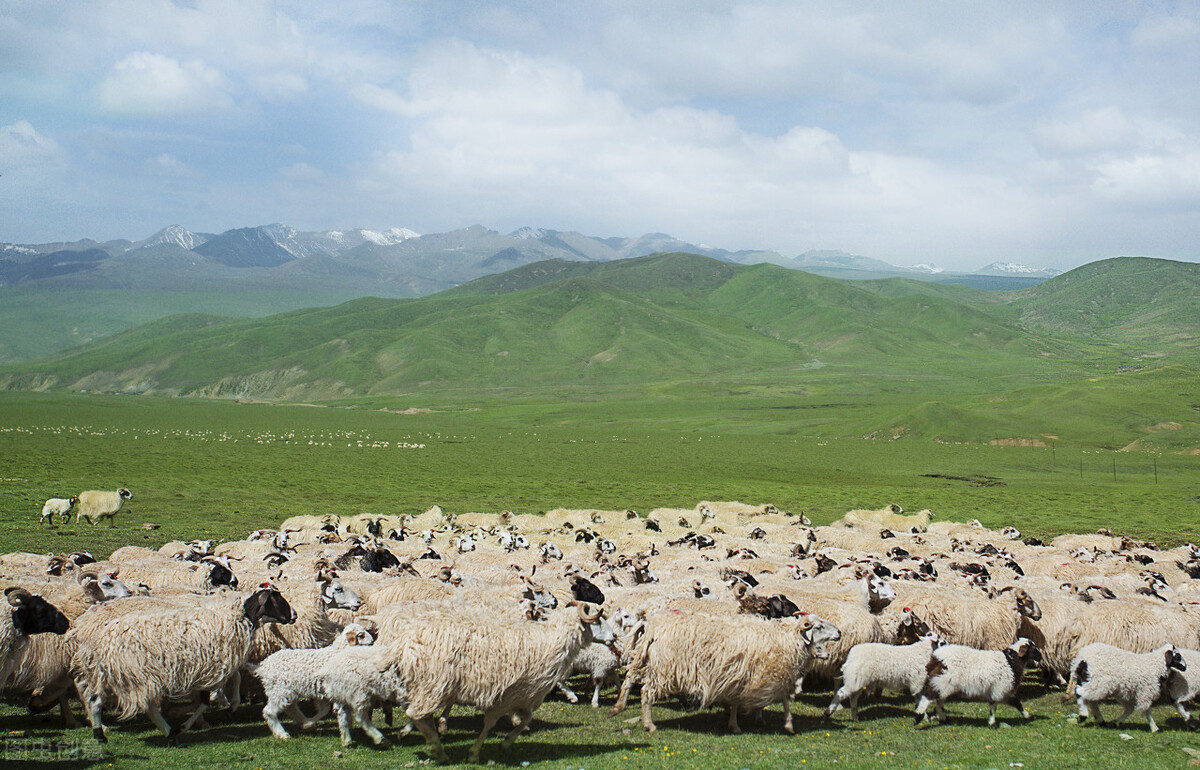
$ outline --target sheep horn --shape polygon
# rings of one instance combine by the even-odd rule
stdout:
[[[116,579],[120,571],[120,566],[114,568],[107,572],[108,576],[114,579]]]
[[[740,599],[746,595],[749,590],[749,586],[745,583],[741,581],[734,582],[733,589],[734,596]]]
[[[602,614],[602,607],[596,606],[594,612],[589,611],[589,608],[595,606],[585,602],[579,604],[579,614],[583,621],[589,624],[596,623],[600,618]]]
[[[33,597],[27,590],[19,586],[10,586],[3,591],[11,606],[20,606]]]

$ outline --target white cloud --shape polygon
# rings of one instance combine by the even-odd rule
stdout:
[[[40,133],[27,120],[19,120],[9,125],[0,126],[0,158],[3,165],[0,170],[5,176],[8,184],[25,184],[56,175],[66,166],[66,158],[59,144],[51,138]]]
[[[279,173],[284,179],[294,182],[309,182],[321,179],[324,175],[322,171],[304,162],[298,162],[287,167],[280,169]]]
[[[227,78],[218,70],[199,60],[184,62],[162,55],[143,51],[128,55],[114,66],[108,75],[99,85],[99,98],[101,106],[108,112],[125,115],[163,117],[224,109],[232,106],[231,86]]]
[[[146,159],[142,166],[146,173],[154,176],[165,177],[184,178],[197,176],[196,170],[169,153],[161,153],[153,157]]]
[[[1031,133],[1031,139],[1041,151],[1053,154],[1095,153],[1128,148],[1135,137],[1134,127],[1119,108],[1111,106],[1083,112],[1077,119],[1062,121],[1043,121],[1038,123]]]

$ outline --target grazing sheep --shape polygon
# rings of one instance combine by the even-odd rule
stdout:
[[[113,492],[90,490],[81,492],[77,495],[78,505],[75,521],[77,526],[81,517],[86,519],[93,526],[102,520],[108,519],[111,527],[115,525],[115,516],[121,508],[125,500],[132,498],[130,490],[122,487]]]
[[[364,626],[353,622],[344,628],[329,646],[319,649],[284,649],[273,653],[258,665],[248,663],[246,669],[261,680],[268,701],[263,709],[263,717],[275,737],[286,740],[290,737],[280,721],[280,714],[286,710],[302,728],[306,729],[317,722],[330,709],[326,704],[312,719],[305,718],[296,703],[303,700],[323,701],[325,696],[319,671],[334,655],[349,647],[371,645],[374,639]]]
[[[1150,732],[1157,732],[1158,728],[1150,712],[1152,706],[1161,696],[1167,687],[1172,671],[1185,672],[1187,667],[1178,650],[1171,644],[1146,653],[1135,653],[1102,643],[1092,643],[1083,648],[1073,661],[1067,697],[1077,696],[1079,723],[1083,723],[1090,714],[1098,724],[1104,724],[1098,704],[1106,700],[1113,700],[1124,706],[1124,711],[1115,721],[1119,724],[1136,709],[1147,717]]]
[[[793,733],[791,701],[797,680],[801,678],[815,656],[825,655],[821,644],[841,638],[838,629],[814,615],[778,620],[742,615],[729,616],[668,610],[657,613],[647,620],[646,631],[636,645],[616,704],[611,708],[610,717],[624,710],[634,681],[641,681],[642,726],[649,732],[657,731],[650,714],[653,703],[674,694],[683,694],[700,709],[719,704],[727,707],[729,731],[739,734],[738,711],[762,709],[774,702],[782,702],[785,715],[784,730]]]
[[[1023,638],[1002,650],[982,650],[955,644],[943,646],[934,651],[927,665],[928,680],[917,705],[915,720],[918,724],[926,719],[928,707],[933,704],[940,722],[945,722],[943,703],[950,697],[989,702],[988,726],[996,727],[996,706],[1001,702],[1011,704],[1025,718],[1032,717],[1018,699],[1018,691],[1027,663],[1042,659],[1035,643]]]
[[[296,615],[279,592],[267,584],[248,597],[242,595],[206,597],[170,608],[137,609],[123,614],[98,613],[90,620],[86,613],[72,632],[78,644],[71,666],[97,741],[107,742],[101,711],[108,700],[119,708],[122,721],[145,711],[168,739],[177,735],[160,713],[164,699],[186,696],[194,692],[208,692],[222,688],[241,668],[249,652],[253,629],[264,622],[288,623]],[[206,707],[202,704],[192,719],[197,719]]]
[[[564,678],[580,652],[593,641],[613,641],[612,629],[603,621],[601,609],[579,603],[577,611],[559,612],[546,623],[498,618],[494,612],[464,608],[426,611],[408,620],[390,644],[398,674],[407,688],[408,706],[405,714],[424,737],[430,752],[440,763],[449,761],[431,719],[452,704],[470,705],[484,712],[483,729],[470,750],[469,761],[478,762],[482,745],[500,717],[510,715],[515,725],[502,744],[507,749],[528,724],[534,711],[558,682]]]
[[[79,500],[78,496],[73,496],[67,499],[61,498],[51,498],[45,501],[39,521],[39,526],[49,518],[51,526],[54,524],[54,515],[60,516],[62,525],[70,519],[70,510]]]

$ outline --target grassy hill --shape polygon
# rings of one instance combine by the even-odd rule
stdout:
[[[762,398],[766,408],[810,409],[785,423],[830,432],[978,441],[1069,435],[1086,441],[1157,446],[1195,446],[1196,409],[1187,396],[1196,373],[1197,307],[1191,299],[1197,266],[1153,260],[1116,260],[1082,268],[1025,291],[1002,297],[963,287],[896,279],[850,283],[766,264],[742,266],[691,254],[661,254],[606,263],[542,262],[475,281],[440,294],[414,299],[358,299],[334,307],[297,310],[256,319],[195,315],[164,318],[42,361],[0,367],[0,387],[8,389],[73,390],[282,400],[390,403],[417,395],[431,404],[535,393],[570,399],[652,397],[687,400],[738,397],[725,411],[746,409]],[[1164,422],[1181,426],[1169,431],[1143,432]]]

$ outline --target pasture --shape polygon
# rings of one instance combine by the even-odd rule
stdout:
[[[444,393],[409,399],[429,411],[400,402],[315,407],[102,396],[56,396],[4,393],[0,397],[0,520],[3,551],[61,552],[86,549],[101,557],[124,543],[156,547],[172,539],[237,538],[297,514],[417,513],[436,503],[453,512],[510,510],[529,514],[560,506],[647,510],[660,506],[691,506],[701,499],[770,502],[824,525],[852,508],[898,503],[909,509],[930,508],[942,519],[1014,525],[1030,536],[1104,528],[1170,545],[1200,538],[1199,456],[1116,451],[1082,443],[1038,447],[940,443],[918,439],[842,435],[770,400],[740,411],[705,401],[647,395],[589,400],[454,398]],[[910,703],[896,698],[865,708],[863,722],[851,725],[842,712],[829,724],[818,719],[829,692],[810,692],[796,706],[797,736],[782,735],[777,707],[741,737],[725,734],[721,713],[655,708],[661,731],[650,737],[633,720],[636,708],[613,719],[553,695],[536,715],[537,727],[506,756],[490,741],[482,756],[505,765],[548,767],[838,767],[1181,767],[1200,744],[1173,712],[1161,707],[1154,713],[1164,731],[1151,736],[1137,716],[1120,728],[1076,727],[1056,692],[1029,681],[1023,693],[1035,718],[1028,723],[1001,709],[999,717],[1011,727],[985,728],[986,708],[952,702],[948,724],[913,730]],[[334,723],[285,743],[271,738],[255,705],[212,717],[213,728],[185,735],[183,748],[170,748],[146,719],[116,725],[101,758],[89,755],[89,729],[63,731],[56,715],[27,716],[17,703],[0,707],[7,759],[66,758],[103,767],[283,767],[321,763],[350,767],[402,767],[425,760],[422,740],[414,734],[390,749],[340,748]],[[113,526],[37,526],[45,498],[120,486],[134,492]],[[479,727],[479,717],[463,712],[453,715],[445,743],[452,757],[461,759]]]

